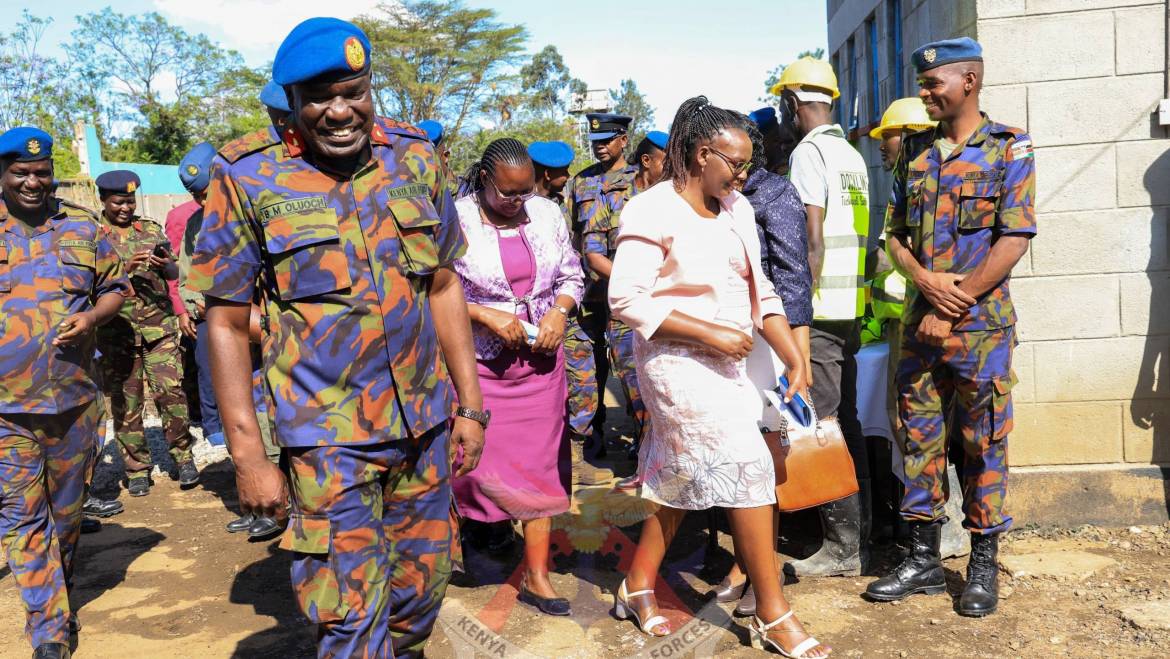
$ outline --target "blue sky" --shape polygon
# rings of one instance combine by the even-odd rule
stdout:
[[[633,77],[656,110],[656,124],[665,127],[682,99],[704,92],[715,104],[747,111],[756,107],[767,72],[777,64],[791,61],[800,50],[826,46],[825,2],[821,0],[739,0],[727,3],[692,0],[592,0],[585,2],[542,0],[479,1],[466,0],[467,6],[495,8],[502,22],[525,24],[529,33],[529,50],[534,52],[548,44],[557,45],[572,73],[593,88],[616,88],[622,78]],[[23,8],[55,20],[45,39],[51,52],[58,53],[75,25],[74,16],[110,6],[122,13],[157,11],[189,31],[205,33],[218,43],[240,51],[252,66],[268,62],[285,33],[296,23],[328,7],[331,14],[344,18],[371,11],[381,0],[115,0],[3,0],[0,21],[13,22]]]

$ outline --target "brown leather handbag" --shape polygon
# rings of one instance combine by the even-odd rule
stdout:
[[[782,512],[791,512],[814,507],[851,496],[859,491],[853,463],[837,418],[817,419],[812,428],[790,422],[782,416],[780,429],[774,432],[764,427],[764,438],[772,454],[776,471],[776,490],[779,507]]]

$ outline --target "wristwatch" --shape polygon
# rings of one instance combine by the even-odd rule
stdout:
[[[561,312],[564,316],[568,317],[570,314],[569,310],[563,306],[557,305],[553,305],[551,308]]]
[[[456,411],[456,415],[462,417],[470,419],[480,423],[485,430],[489,423],[491,416],[490,410],[479,411],[467,407],[459,406]]]

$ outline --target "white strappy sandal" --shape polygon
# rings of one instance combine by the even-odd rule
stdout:
[[[769,646],[777,651],[783,656],[789,659],[821,659],[821,658],[807,657],[804,653],[822,644],[811,635],[790,651],[787,651],[775,641],[768,637],[768,633],[775,627],[781,624],[795,614],[791,608],[787,613],[770,623],[765,624],[758,616],[753,616],[753,620],[749,627],[751,635],[751,642],[753,649],[764,650]],[[776,630],[782,633],[807,633],[802,631],[792,630]],[[826,647],[827,653],[831,654],[831,649]]]
[[[661,615],[653,615],[645,621],[641,620],[637,611],[629,604],[632,598],[649,596],[653,598],[654,590],[643,590],[628,594],[624,578],[614,596],[614,613],[617,618],[623,620],[633,619],[640,630],[645,634],[656,637],[669,635],[670,631],[665,634],[657,634],[652,630],[665,624],[669,630],[669,622],[667,618]],[[657,609],[656,600],[653,604],[653,608]]]

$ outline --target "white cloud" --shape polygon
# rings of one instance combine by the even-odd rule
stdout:
[[[204,33],[224,46],[239,51],[251,65],[259,65],[272,59],[281,41],[297,23],[314,16],[328,15],[349,20],[358,15],[371,12],[385,0],[272,0],[152,0],[157,10],[169,19],[187,28]]]

